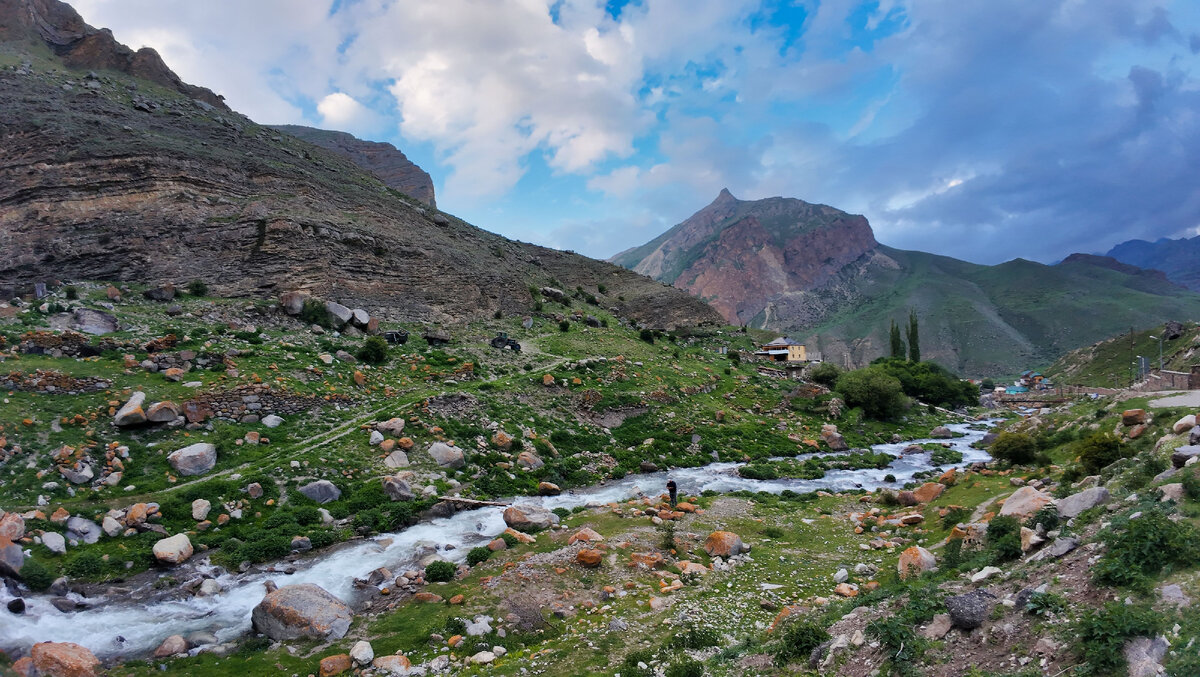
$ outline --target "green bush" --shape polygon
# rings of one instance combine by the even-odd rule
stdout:
[[[929,404],[948,407],[971,406],[978,405],[980,392],[978,387],[960,379],[952,373],[934,362],[911,361],[900,358],[879,358],[872,363],[872,367],[879,369],[898,380],[901,385],[903,393]]]
[[[258,563],[279,559],[288,555],[291,550],[291,535],[275,534],[263,532],[254,535],[253,539],[238,545],[232,554],[232,559],[238,562],[247,561]]]
[[[972,510],[967,507],[956,506],[948,509],[946,513],[941,519],[942,528],[946,530],[950,530],[958,524],[968,520],[972,514]]]
[[[457,568],[453,563],[445,561],[435,561],[426,566],[425,571],[425,578],[431,582],[447,582],[454,578]]]
[[[71,300],[78,300],[78,288],[74,286],[67,286],[64,288],[64,292],[66,299]]]
[[[1037,445],[1033,437],[1025,433],[1005,431],[999,434],[988,450],[993,458],[1016,465],[1028,464],[1034,462],[1038,452]]]
[[[565,519],[569,517],[571,513],[568,509],[561,507],[557,507],[559,508],[554,508],[551,512],[556,515],[561,519]]]
[[[558,327],[559,325],[560,332],[564,333],[569,332],[570,328],[570,321],[563,319],[565,320],[560,321]]]
[[[1144,605],[1127,605],[1120,601],[1114,601],[1097,610],[1084,614],[1075,625],[1076,648],[1080,656],[1087,664],[1083,667],[1083,674],[1118,674],[1125,665],[1123,646],[1129,638],[1158,635],[1166,624],[1167,617]]]
[[[829,639],[830,635],[822,626],[814,622],[797,620],[787,625],[774,652],[774,659],[776,664],[782,666],[797,660],[806,660],[815,648]]]
[[[1110,432],[1097,432],[1076,443],[1074,449],[1084,469],[1089,475],[1098,474],[1102,469],[1120,459],[1124,456],[1121,440]]]
[[[1171,568],[1177,565],[1188,566],[1200,558],[1200,532],[1190,523],[1172,521],[1163,510],[1156,507],[1147,510],[1137,519],[1112,524],[1102,535],[1107,547],[1102,558],[1093,568],[1093,579],[1099,584],[1147,589],[1150,577],[1158,575],[1164,568]]]
[[[103,571],[104,567],[104,563],[100,555],[91,550],[84,550],[79,552],[66,561],[64,565],[64,571],[69,575],[78,578],[93,578],[99,576]]]
[[[1051,593],[1034,593],[1029,599],[1026,606],[1026,610],[1030,613],[1039,616],[1045,616],[1053,614],[1060,614],[1066,611],[1068,604],[1066,599],[1059,595]]]
[[[868,417],[878,419],[889,419],[897,417],[906,408],[908,401],[904,394],[899,380],[877,368],[870,367],[842,374],[836,382],[836,390],[841,393],[848,406],[861,408]]]
[[[467,560],[466,560],[469,566],[475,566],[488,560],[492,556],[492,552],[487,546],[479,546],[471,549],[468,553]]]
[[[936,465],[943,465],[959,463],[963,460],[963,453],[954,449],[940,448],[933,451],[931,455],[931,462]]]
[[[919,661],[927,643],[915,634],[910,624],[903,618],[897,616],[885,617],[869,622],[866,629],[868,635],[878,640],[889,660],[893,672],[903,676],[918,675],[914,664]]]
[[[987,546],[996,562],[1004,562],[1019,558],[1022,553],[1020,537],[1020,523],[1015,516],[996,516],[988,523],[987,536]]]
[[[653,331],[647,328],[645,328],[639,331],[639,338],[643,341],[649,344],[654,344],[655,338]]]
[[[828,387],[833,387],[842,373],[842,370],[835,364],[828,362],[822,362],[813,369],[810,375],[811,380],[816,383],[824,385]]]
[[[503,533],[499,536],[506,544],[507,548],[512,548],[516,547],[520,544],[520,540],[515,536],[511,534],[507,533]]]
[[[674,659],[664,673],[664,677],[703,677],[704,672],[702,663],[686,656],[682,656]]]
[[[1200,472],[1193,471],[1189,472],[1185,470],[1181,481],[1185,495],[1189,499],[1195,501],[1200,501]]]
[[[648,666],[654,658],[654,653],[649,650],[639,650],[628,653],[621,664],[620,674],[624,677],[651,677],[655,674],[653,669],[639,667],[639,663]]]
[[[1058,528],[1060,521],[1057,506],[1050,504],[1045,506],[1027,520],[1026,524],[1027,528],[1036,529],[1037,524],[1041,524],[1045,531],[1051,531]]]
[[[715,629],[688,624],[685,630],[675,634],[667,643],[667,647],[675,649],[701,649],[718,646],[722,643],[721,636]]]
[[[382,364],[387,361],[388,357],[389,347],[386,341],[382,337],[376,336],[372,336],[367,338],[361,348],[357,351],[356,356],[359,360],[369,364],[376,365]]]
[[[41,592],[47,590],[55,579],[48,569],[36,559],[27,559],[23,565],[20,572],[20,577],[30,589],[36,592]]]
[[[198,279],[194,279],[187,284],[186,289],[191,296],[198,297],[207,296],[209,289],[207,285],[204,281]]]
[[[325,304],[318,300],[310,298],[304,301],[301,311],[299,315],[300,320],[309,325],[317,325],[327,328],[331,328],[331,323],[328,312],[325,307]]]

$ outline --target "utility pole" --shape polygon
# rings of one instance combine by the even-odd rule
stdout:
[[[1163,363],[1163,338],[1165,337],[1160,336],[1161,337],[1150,336],[1149,338],[1158,340],[1159,344],[1159,365],[1160,375],[1164,368]]]

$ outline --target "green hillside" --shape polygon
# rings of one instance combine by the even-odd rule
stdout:
[[[1159,342],[1156,337],[1162,337],[1163,326],[1160,325],[1132,333],[1128,331],[1068,353],[1055,362],[1046,372],[1054,380],[1066,384],[1104,387],[1127,386],[1134,374],[1134,363],[1138,355],[1148,358],[1152,369],[1158,366]],[[1200,363],[1200,356],[1195,347],[1200,339],[1200,325],[1192,322],[1185,324],[1182,336],[1162,342],[1163,367],[1168,370],[1185,371]]]
[[[818,322],[807,327],[795,324],[780,327],[810,341],[828,360],[863,362],[882,355],[886,349],[886,332],[891,321],[904,322],[912,308],[920,318],[922,355],[971,376],[1006,376],[1048,364],[1071,349],[1124,331],[1153,327],[1167,320],[1186,321],[1200,317],[1200,296],[1152,275],[1115,270],[1092,262],[1074,260],[1051,266],[1019,259],[995,266],[983,266],[931,254],[880,247],[879,252],[896,264],[868,263],[844,278],[837,290],[845,301]],[[771,318],[765,314],[756,323],[769,324]],[[781,308],[777,317],[788,317]],[[803,296],[821,295],[821,290]]]

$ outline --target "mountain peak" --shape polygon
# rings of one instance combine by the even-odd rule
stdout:
[[[736,197],[732,195],[732,194],[726,186],[726,188],[722,188],[716,199],[711,204],[715,205],[738,201]]]

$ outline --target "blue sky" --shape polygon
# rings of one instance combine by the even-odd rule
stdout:
[[[745,200],[784,194],[866,215],[883,243],[992,263],[1019,257],[1052,262],[1074,251],[1102,252],[1124,239],[1195,235],[1200,225],[1200,2],[1179,0],[1006,0],[1000,3],[953,0],[670,0],[257,0],[80,0],[74,4],[89,23],[110,28],[127,45],[155,47],[185,80],[216,90],[236,109],[261,122],[308,124],[393,143],[434,176],[440,208],[506,236],[603,257],[645,242],[710,202],[723,186]]]

